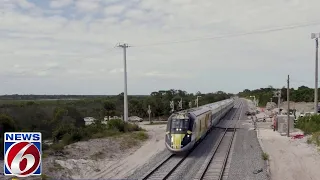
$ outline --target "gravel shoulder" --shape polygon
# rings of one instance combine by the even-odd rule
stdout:
[[[236,136],[233,153],[232,154],[229,173],[228,180],[265,180],[269,179],[267,175],[267,166],[266,162],[262,158],[262,150],[258,141],[257,134],[253,127],[252,121],[247,118],[244,114],[248,109],[248,105],[252,102],[245,102],[244,105],[243,113],[239,121],[238,125],[239,129],[237,131]],[[258,171],[262,169],[261,173]]]
[[[269,158],[271,174],[271,179],[274,180],[290,179],[291,180],[314,180],[319,179],[320,175],[319,166],[320,168],[320,154],[315,146],[306,142],[308,137],[305,137],[301,139],[293,139],[289,137],[285,136],[281,136],[278,132],[274,132],[270,127],[270,123],[258,123],[259,135],[259,139],[263,146],[265,151],[269,154]]]

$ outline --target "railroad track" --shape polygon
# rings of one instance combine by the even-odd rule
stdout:
[[[184,156],[180,156],[175,154],[172,154],[162,161],[158,163],[158,164],[142,177],[138,179],[140,180],[145,180],[149,179],[156,180],[164,180],[168,179],[171,175],[189,155],[197,146],[199,144],[197,144],[186,154]],[[223,137],[228,137],[233,139],[234,134],[235,133],[233,132],[232,136],[227,128],[226,130],[221,137],[217,146],[221,145],[223,139],[224,139],[228,139]],[[239,110],[233,114],[232,120],[233,119],[234,119],[236,115],[237,115]],[[203,175],[204,174],[206,173],[208,168],[204,171]],[[242,103],[241,102],[239,106],[240,108]],[[210,165],[210,164],[211,163],[207,164]]]
[[[220,137],[217,144],[215,146],[209,156],[204,163],[204,165],[200,168],[198,172],[194,178],[194,180],[221,180],[225,178],[225,176],[224,176],[227,163],[229,155],[233,142],[234,137],[236,132],[236,123],[233,128],[225,128],[225,129],[223,133]],[[237,122],[240,119],[242,111],[242,104],[240,104],[239,109],[234,115],[233,119],[237,118]]]

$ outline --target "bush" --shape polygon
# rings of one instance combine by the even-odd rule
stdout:
[[[266,161],[267,160],[269,160],[269,155],[267,153],[263,152],[262,155],[262,159]]]
[[[307,143],[311,144],[312,143],[313,143],[318,146],[320,146],[320,132],[314,132],[316,133],[312,133],[312,135],[307,141]]]
[[[62,151],[63,150],[65,145],[62,143],[55,143],[51,145],[50,144],[50,148],[55,151]]]
[[[133,138],[143,141],[147,139],[148,139],[148,134],[144,132],[136,132],[138,133],[134,133]]]
[[[121,132],[125,132],[125,122],[120,119],[111,119],[113,120],[109,120],[107,124],[107,128],[110,130],[117,130]]]
[[[99,123],[94,123],[85,127],[76,127],[72,124],[60,124],[53,132],[52,136],[54,140],[54,144],[50,148],[56,151],[61,151],[65,145],[66,145],[91,138],[100,138],[113,136],[128,132],[132,132],[141,131],[132,135],[132,137],[138,140],[144,140],[148,138],[148,136],[141,127],[135,124],[130,123],[126,123],[119,119],[117,119],[108,121],[107,125]]]
[[[112,119],[114,120],[109,120],[107,124],[107,128],[110,130],[117,130],[121,132],[129,132],[138,131],[142,131],[143,129],[136,124],[125,122],[123,120],[119,119]]]
[[[137,131],[144,131],[144,129],[143,129],[136,124],[128,123],[125,124],[125,125],[128,132]]]
[[[313,115],[311,116],[307,116],[299,118],[297,124],[296,123],[297,128],[301,129],[306,134],[311,134],[320,131],[320,115]]]
[[[16,123],[11,117],[4,114],[0,114],[0,129],[1,133],[8,132],[15,132],[17,130]]]

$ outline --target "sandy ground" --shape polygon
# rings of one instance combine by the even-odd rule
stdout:
[[[125,178],[130,175],[141,165],[147,162],[152,156],[165,149],[164,139],[166,124],[156,125],[143,125],[146,123],[140,123],[140,126],[148,131],[149,139],[144,142],[129,148],[126,143],[124,143],[122,138],[113,138],[93,139],[88,141],[78,142],[70,145],[66,147],[63,154],[48,157],[43,160],[43,173],[51,177],[59,179],[101,179],[99,178],[108,179],[116,179]],[[30,177],[26,180],[37,180],[42,178],[36,177]],[[10,179],[10,177],[5,177],[0,173],[0,179]],[[3,171],[3,161],[0,161],[0,167]]]
[[[149,135],[149,140],[144,143],[140,148],[135,151],[125,155],[123,158],[111,160],[104,160],[98,163],[101,168],[99,173],[94,172],[89,172],[85,178],[95,179],[102,178],[124,178],[132,174],[137,168],[145,163],[153,156],[159,152],[165,149],[164,139],[165,135],[165,131],[166,125],[141,125],[141,127],[147,130]]]
[[[314,145],[306,143],[307,137],[300,139],[291,139],[290,137],[282,136],[277,132],[275,132],[270,128],[271,122],[258,122],[258,136],[260,143],[263,148],[265,152],[269,154],[269,160],[272,180],[315,180],[319,179],[320,175],[319,166],[320,168],[320,153]],[[302,133],[300,132],[296,132],[291,134],[291,136],[295,134]]]

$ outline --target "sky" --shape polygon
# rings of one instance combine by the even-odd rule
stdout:
[[[199,91],[204,93],[222,91],[236,93],[245,89],[254,89],[271,85],[277,88],[286,87],[287,75],[290,75],[290,86],[295,87],[303,85],[314,87],[315,47],[315,40],[311,38],[311,33],[320,32],[320,1],[316,0],[241,0],[82,0],[0,0],[0,94],[119,94],[124,90],[123,49],[115,46],[120,43],[127,43],[131,46],[127,50],[128,95],[149,94],[153,91],[173,89],[181,89],[191,93]],[[257,32],[278,28],[283,30],[260,33]],[[298,27],[307,24],[314,25]],[[295,26],[297,28],[285,28]]]

